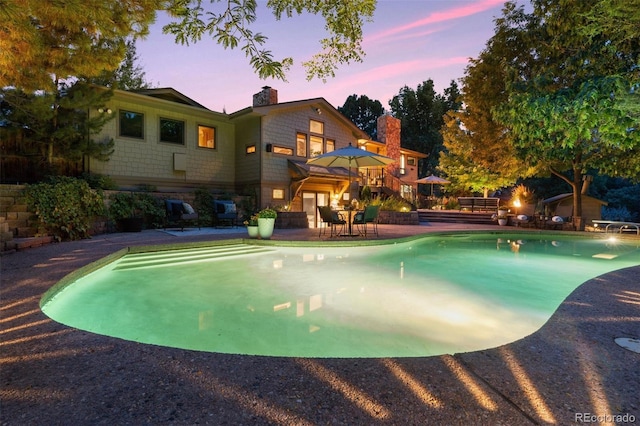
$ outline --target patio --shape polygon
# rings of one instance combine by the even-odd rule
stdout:
[[[640,336],[640,265],[589,280],[572,293],[540,331],[503,347],[475,352],[424,358],[356,359],[312,359],[260,357],[198,352],[135,343],[72,329],[49,320],[39,309],[40,295],[71,271],[125,247],[245,237],[245,228],[238,228],[238,232],[178,237],[158,230],[129,234],[104,234],[89,240],[47,245],[2,256],[1,324],[2,342],[1,399],[3,424],[111,424],[493,424],[566,424],[607,420],[623,423],[640,419],[640,371],[637,367],[640,354],[616,346],[615,337]],[[495,225],[434,223],[420,226],[380,225],[380,238],[399,238],[427,232],[486,230],[501,230]],[[273,240],[319,240],[316,229],[276,230]]]

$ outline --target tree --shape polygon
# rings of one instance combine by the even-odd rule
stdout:
[[[580,29],[586,27],[585,14],[593,5],[589,2],[568,2],[557,0],[533,0],[533,13],[506,14],[499,22],[498,31],[519,32],[524,40],[529,41],[517,55],[505,60],[507,101],[494,111],[494,117],[509,129],[518,158],[526,162],[545,167],[554,175],[562,179],[572,187],[574,196],[574,217],[580,218],[582,213],[581,195],[584,175],[590,170],[638,179],[640,169],[640,123],[625,106],[630,98],[634,104],[640,101],[638,92],[631,89],[640,45],[640,39],[618,45],[626,49],[611,48],[611,37],[603,29],[586,41]],[[530,73],[526,79],[512,64],[529,63]],[[578,229],[583,226],[577,218]],[[510,11],[516,9],[512,3]]]
[[[352,121],[359,128],[371,136],[374,141],[377,137],[377,119],[384,114],[384,109],[379,100],[371,100],[365,95],[358,96],[354,94],[348,97],[342,107],[338,107],[338,111],[340,112]]]
[[[249,59],[251,65],[260,78],[272,77],[285,80],[286,72],[294,62],[291,56],[275,61],[271,51],[264,49],[267,39],[266,35],[252,31],[251,26],[256,19],[257,0],[230,0],[223,2],[219,0],[210,0],[210,4],[221,3],[219,10],[211,10],[203,5],[203,0],[172,0],[167,10],[177,20],[165,26],[163,31],[175,36],[176,42],[184,44],[199,42],[204,35],[209,35],[226,49],[234,49],[240,47]],[[325,80],[335,75],[335,70],[339,64],[348,64],[352,62],[361,62],[364,53],[361,47],[363,19],[370,21],[374,13],[376,0],[329,1],[323,0],[269,0],[266,5],[273,13],[277,20],[306,12],[324,17],[328,36],[320,41],[322,50],[303,64],[307,70],[307,76],[309,80],[315,77]]]
[[[418,85],[416,90],[404,86],[399,92],[389,103],[393,116],[401,120],[401,143],[403,147],[427,154],[428,158],[420,161],[419,174],[424,175],[434,171],[439,161],[439,152],[443,149],[442,138],[440,129],[444,123],[443,116],[449,110],[459,108],[459,91],[457,85],[453,80],[442,96],[435,93],[433,81],[429,79]]]
[[[504,124],[497,122],[491,112],[509,98],[506,88],[507,75],[504,63],[516,57],[526,43],[528,31],[516,31],[503,26],[498,20],[496,34],[487,42],[487,46],[476,59],[472,59],[466,69],[462,81],[461,108],[447,111],[441,131],[443,138],[444,150],[441,154],[439,169],[446,174],[452,183],[450,187],[463,191],[482,192],[486,197],[490,191],[514,184],[519,178],[533,174],[536,170],[518,159],[511,141],[511,136]],[[507,5],[504,14],[511,16],[510,21],[523,22],[525,16],[522,10],[513,9],[512,5]],[[512,61],[512,67],[517,67],[516,73],[530,79],[528,62]]]
[[[49,91],[56,90],[59,82],[74,77],[90,77],[99,75],[105,70],[115,70],[125,55],[126,37],[146,34],[150,23],[155,19],[155,11],[163,7],[165,0],[92,0],[68,2],[32,0],[6,0],[0,6],[0,87],[12,86],[28,91],[45,90]]]
[[[105,70],[99,77],[86,79],[91,83],[103,86],[108,87],[131,91],[151,88],[152,84],[146,81],[145,72],[141,66],[137,64],[139,58],[136,52],[135,40],[132,39],[126,42],[126,51],[125,56],[119,67],[113,72]]]
[[[111,92],[82,82],[78,82],[71,85],[62,85],[56,92],[27,93],[19,89],[8,88],[1,91],[0,96],[4,107],[0,109],[0,119],[5,126],[25,133],[28,141],[40,147],[39,153],[51,166],[56,158],[68,161],[80,161],[84,155],[106,161],[112,152],[113,140],[95,141],[90,138],[97,134],[107,121],[113,118],[106,112],[91,115],[89,111],[97,106],[104,106],[111,96]]]

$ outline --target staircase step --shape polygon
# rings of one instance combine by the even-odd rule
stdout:
[[[490,212],[471,212],[452,210],[418,210],[419,218],[420,222],[432,222],[455,223],[486,224],[495,224],[493,217],[494,213]]]
[[[133,254],[127,255],[120,260],[114,270],[125,270],[172,266],[179,264],[187,264],[210,261],[215,259],[270,252],[274,250],[269,248],[244,244],[229,245],[179,250],[172,250],[164,252],[157,252]]]

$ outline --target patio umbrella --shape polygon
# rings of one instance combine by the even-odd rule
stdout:
[[[307,164],[312,164],[327,167],[345,167],[349,169],[349,183],[351,186],[351,167],[362,168],[384,166],[395,162],[397,160],[378,154],[354,147],[350,144],[346,147],[337,149],[333,151],[322,154],[307,160]]]
[[[319,155],[313,158],[307,160],[307,164],[329,167],[347,167],[349,171],[349,190],[351,191],[351,167],[364,168],[379,167],[388,165],[394,163],[395,159],[354,147],[349,142],[349,146]],[[349,220],[349,235],[351,235],[351,223]]]
[[[433,196],[433,185],[436,184],[442,185],[451,183],[450,182],[450,181],[432,174],[433,175],[416,180],[415,183],[424,184],[430,184],[431,186],[431,196]]]

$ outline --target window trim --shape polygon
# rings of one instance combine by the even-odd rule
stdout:
[[[201,124],[196,124],[197,140],[197,148],[199,148],[207,150],[217,150],[217,129],[216,127],[211,125]],[[213,131],[213,147],[211,147],[200,145],[200,129],[201,127],[214,130]]]
[[[307,134],[303,132],[296,132],[296,156],[304,158],[307,158],[308,148],[308,144],[309,138]],[[304,150],[304,154],[302,155],[300,154],[298,141],[299,143],[299,136],[303,136],[304,138],[304,142],[303,146]]]
[[[313,119],[309,119],[309,133],[312,134],[320,135],[324,135],[325,127],[325,123],[322,121],[317,120]],[[320,127],[321,127],[320,132],[315,131],[314,132],[312,124],[317,122]]]
[[[178,145],[185,146],[186,141],[185,140],[186,126],[186,122],[183,120],[181,120],[165,117],[160,116],[158,120],[158,142],[165,143],[173,145]],[[176,142],[162,139],[162,122],[163,120],[182,124],[182,128],[181,143]]]
[[[272,145],[272,153],[274,154],[286,156],[293,156],[294,154],[294,148],[282,146],[280,145]]]
[[[144,141],[146,132],[145,131],[145,114],[140,112],[133,111],[125,109],[119,109],[118,114],[118,138],[124,138]],[[129,113],[138,115],[142,116],[142,124],[141,128],[142,134],[141,136],[126,135],[122,134],[122,124],[121,120],[124,113]]]

